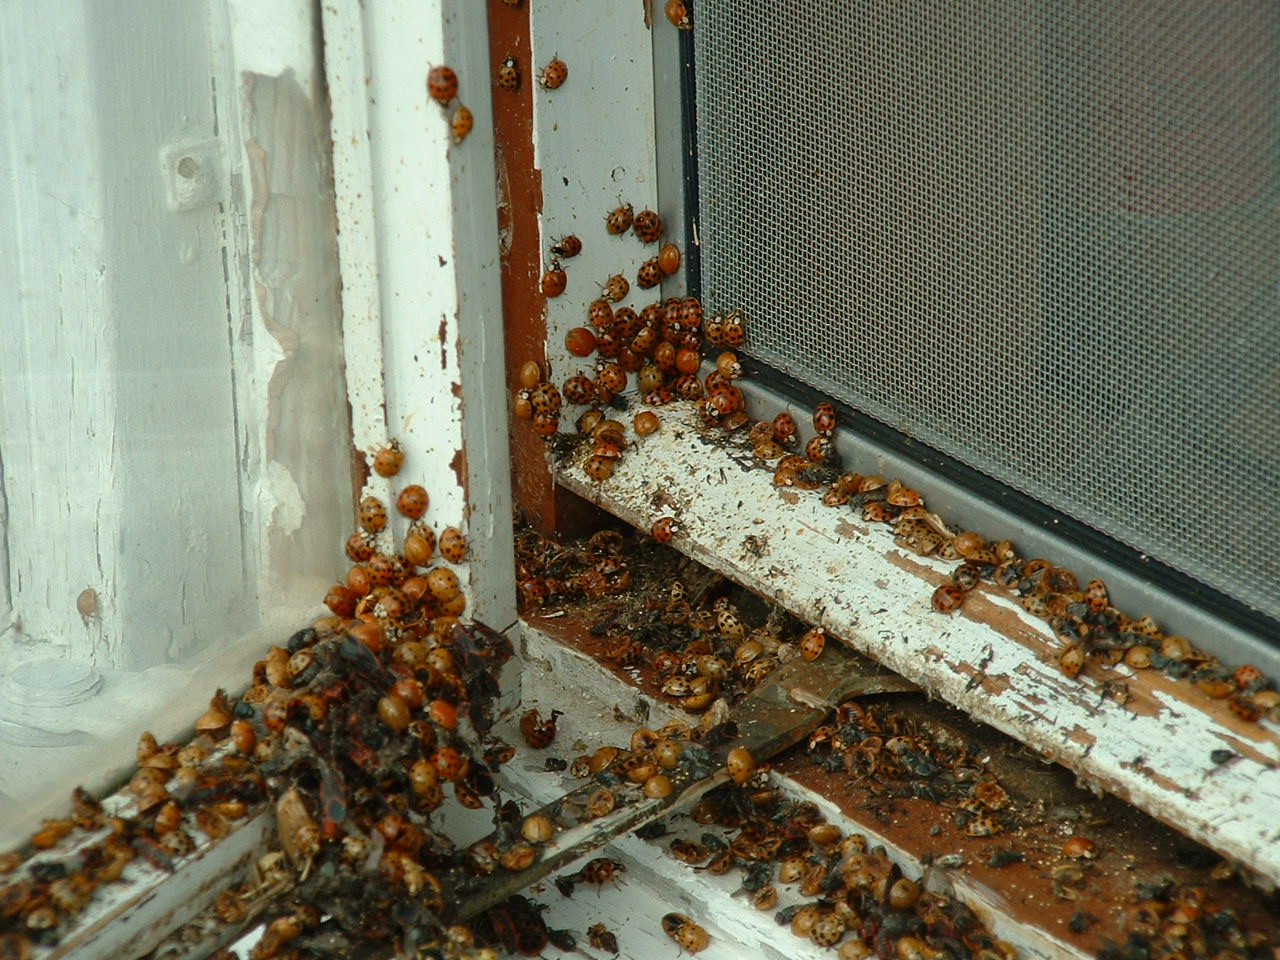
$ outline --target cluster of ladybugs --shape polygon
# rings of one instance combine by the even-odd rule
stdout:
[[[111,812],[83,790],[75,791],[71,818],[46,822],[26,846],[0,858],[0,870],[15,876],[0,889],[0,956],[26,958],[33,943],[54,944],[100,886],[119,880],[136,857],[164,871],[196,851],[195,832],[216,840],[235,830],[234,823],[274,802],[280,847],[292,869],[289,883],[272,888],[269,904],[250,902],[264,884],[236,887],[219,896],[210,915],[236,930],[250,919],[267,919],[267,930],[250,955],[255,960],[307,954],[309,944],[346,943],[351,951],[369,940],[412,945],[451,944],[450,956],[470,956],[464,929],[444,927],[446,886],[474,872],[431,821],[448,785],[461,805],[478,807],[494,790],[490,767],[511,754],[500,747],[482,752],[459,734],[461,716],[483,737],[489,731],[488,712],[497,690],[495,670],[512,652],[507,640],[482,627],[439,615],[392,640],[366,628],[368,621],[331,617],[301,631],[254,666],[251,688],[234,702],[219,691],[196,723],[197,738],[187,744],[159,744],[147,733],[138,741],[139,768],[128,784],[128,801]]]
[[[430,69],[427,80],[427,88],[430,98],[447,110],[455,103],[459,90],[459,82],[456,72],[446,65],[439,65]],[[474,117],[471,110],[463,104],[458,102],[449,118],[450,125],[455,142],[460,143],[468,136],[474,127]]]
[[[1208,697],[1225,700],[1233,713],[1253,722],[1265,715],[1280,716],[1280,694],[1274,681],[1249,664],[1233,670],[1179,636],[1164,634],[1149,614],[1135,619],[1112,606],[1106,585],[1096,577],[1082,586],[1074,573],[1045,560],[1020,558],[1009,540],[991,541],[974,530],[955,532],[937,514],[928,510],[920,493],[896,480],[845,472],[828,484],[821,499],[825,505],[857,509],[865,521],[890,524],[897,544],[917,554],[958,561],[949,581],[934,589],[931,606],[940,613],[955,613],[978,583],[988,582],[1012,595],[1026,611],[1046,620],[1060,644],[1057,663],[1066,676],[1077,677],[1090,657],[1106,665],[1122,662],[1135,669],[1156,668],[1173,679],[1187,679]],[[811,451],[803,462],[778,461],[774,483],[816,490],[822,483],[811,467],[831,455],[826,444],[822,450]],[[813,415],[818,435],[809,446],[829,436],[835,413],[822,404]],[[776,440],[793,427],[789,417],[783,413],[771,426],[757,424],[762,436],[770,432]]]
[[[460,616],[468,603],[457,574],[448,566],[464,563],[469,552],[465,536],[456,526],[445,526],[438,536],[432,526],[423,519],[430,503],[429,493],[419,484],[408,484],[399,491],[395,509],[410,522],[398,552],[385,549],[389,518],[386,504],[371,494],[360,501],[357,518],[358,526],[345,543],[346,554],[353,562],[343,581],[329,588],[324,602],[335,616],[362,621],[358,629],[380,643],[404,639],[433,616]],[[405,455],[394,439],[374,455],[373,470],[385,479],[398,475]],[[436,563],[437,548],[443,562]]]
[[[854,781],[878,785],[890,792],[917,797],[953,808],[956,826],[972,837],[987,837],[1002,833],[1013,806],[1010,796],[962,740],[943,745],[901,715],[851,700],[839,705],[831,721],[817,728],[808,740],[809,757],[822,768],[847,772]]]
[[[998,940],[960,900],[924,891],[920,879],[907,877],[881,847],[870,848],[863,834],[845,834],[838,825],[827,822],[815,803],[789,798],[751,768],[751,773],[706,795],[690,809],[690,820],[703,828],[720,827],[721,833],[706,829],[696,838],[680,834],[667,843],[672,857],[695,868],[719,875],[735,871],[742,873],[741,888],[759,911],[776,911],[775,919],[798,937],[835,950],[838,960],[873,958],[979,957],[983,960],[1002,960],[1016,956],[1011,946]],[[784,898],[796,901],[778,910]]]

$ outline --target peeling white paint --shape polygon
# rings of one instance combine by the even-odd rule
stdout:
[[[1066,678],[1056,666],[1056,642],[1046,627],[985,585],[970,597],[960,614],[948,618],[931,610],[930,594],[950,565],[904,553],[893,542],[888,526],[846,522],[850,511],[821,506],[818,494],[775,489],[771,470],[748,470],[702,433],[690,404],[661,408],[662,429],[628,451],[612,479],[599,486],[587,481],[579,466],[567,464],[557,473],[560,482],[646,531],[660,515],[673,514],[684,525],[673,546],[778,602],[940,697],[1078,772],[1086,781],[1122,795],[1138,807],[1272,881],[1280,881],[1280,847],[1275,844],[1280,796],[1280,738],[1271,724],[1243,724],[1189,686],[1146,672],[1136,676],[1092,666],[1077,681]],[[1106,679],[1123,680],[1151,709],[1128,708],[1106,697],[1099,684]],[[1209,753],[1232,741],[1250,748],[1228,764],[1214,765]],[[768,538],[759,556],[743,547],[746,536]]]

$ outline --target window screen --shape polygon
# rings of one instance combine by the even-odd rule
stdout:
[[[873,2],[701,0],[695,28],[698,182],[703,294],[712,309],[744,308],[749,318],[752,354],[788,374],[1273,617],[1280,617],[1280,523],[1275,506],[1280,480],[1280,263],[1277,86],[1280,52],[1277,6],[1262,0],[1130,2]]]

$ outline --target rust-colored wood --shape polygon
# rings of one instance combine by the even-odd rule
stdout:
[[[533,141],[533,72],[528,3],[517,6],[491,2],[489,12],[490,78],[494,77],[500,63],[510,55],[518,62],[523,80],[515,92],[493,87],[493,116],[499,200],[498,211],[501,258],[501,284],[503,304],[508,388],[513,394],[519,388],[518,369],[532,358],[545,368],[545,300],[538,286],[540,255],[539,215],[542,207],[542,173],[536,168]],[[529,423],[512,418],[510,447],[514,503],[533,527],[548,533],[555,529],[557,510],[555,486],[547,464],[544,441],[535,434]]]
[[[533,101],[536,72],[532,60],[528,4],[490,3],[489,15],[490,76],[495,77],[499,65],[509,56],[516,59],[523,80],[516,91],[493,89],[493,116],[499,198],[498,215],[501,252],[501,284],[503,304],[508,387],[512,394],[519,388],[518,371],[528,360],[536,360],[546,372],[546,301],[538,286],[541,273],[541,242],[539,220],[543,202],[541,171],[537,168],[533,140]],[[546,460],[546,445],[527,422],[509,420],[513,497],[516,510],[540,533],[572,538],[613,522],[611,517],[589,502],[556,485]]]

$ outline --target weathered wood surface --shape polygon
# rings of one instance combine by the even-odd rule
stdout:
[[[1208,700],[1187,683],[1170,681],[1158,673],[1090,663],[1076,680],[1064,676],[1056,665],[1057,643],[1046,627],[992,587],[979,586],[955,616],[934,613],[930,595],[949,575],[951,564],[915,556],[895,546],[888,526],[864,523],[852,510],[822,506],[818,494],[773,486],[771,471],[747,469],[750,456],[732,455],[704,434],[689,404],[660,408],[663,429],[627,450],[614,476],[603,484],[591,483],[573,458],[558,468],[559,482],[644,530],[664,514],[676,517],[681,525],[674,547],[776,601],[929,691],[1072,769],[1097,789],[1108,790],[1273,882],[1280,880],[1280,742],[1275,725],[1242,723],[1222,702]],[[1231,750],[1232,759],[1218,765],[1209,756],[1216,750]]]

